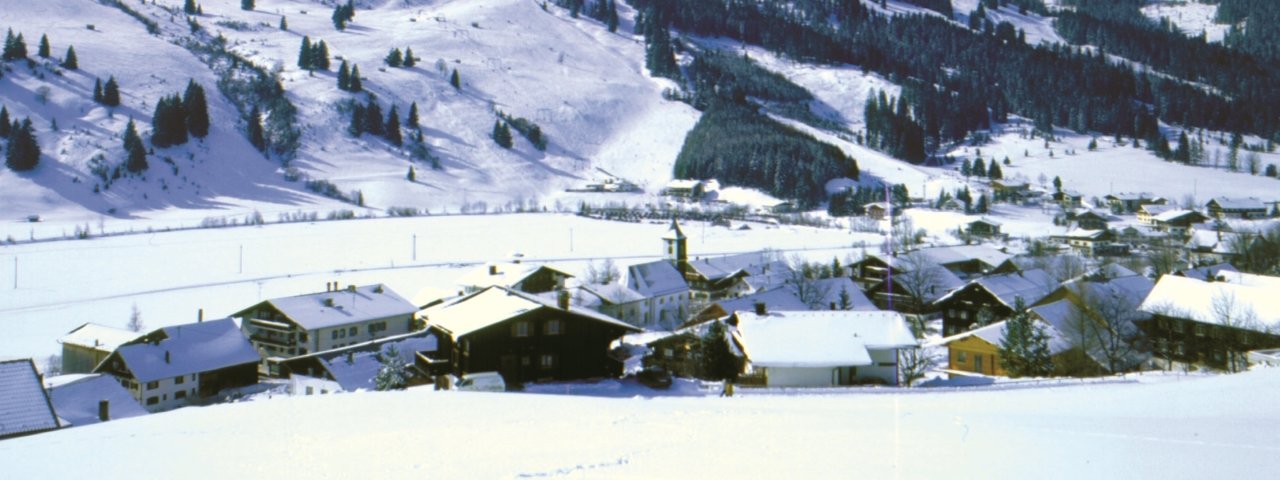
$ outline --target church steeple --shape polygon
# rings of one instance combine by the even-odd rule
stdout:
[[[673,218],[671,225],[662,238],[664,242],[665,251],[665,255],[668,261],[672,262],[682,274],[685,273],[687,262],[687,238],[683,233],[676,219]]]

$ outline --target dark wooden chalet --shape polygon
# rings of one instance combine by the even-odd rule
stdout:
[[[1248,351],[1280,347],[1280,335],[1276,334],[1280,324],[1280,278],[1227,272],[1218,272],[1226,280],[1205,281],[1194,278],[1169,275],[1162,276],[1139,309],[1151,315],[1150,319],[1139,324],[1152,343],[1152,355],[1170,362],[1204,366],[1220,370],[1237,371],[1245,366]]]
[[[1031,305],[1053,290],[1057,285],[1050,275],[1038,269],[1021,272],[984,277],[973,280],[962,287],[954,290],[935,301],[936,308],[943,312],[943,336],[955,335],[972,329],[980,324],[988,324],[1005,319],[1014,313],[1019,301],[1024,308]]]
[[[1239,198],[1215,197],[1206,203],[1206,209],[1211,217],[1218,218],[1238,218],[1242,219],[1265,218],[1270,212],[1267,203],[1255,198]]]
[[[999,237],[1002,235],[1001,231],[1002,223],[986,218],[980,218],[967,224],[967,231],[970,235],[982,237]]]
[[[448,361],[452,372],[457,375],[475,372],[498,371],[510,386],[532,381],[567,380],[619,376],[623,365],[609,354],[610,344],[624,334],[641,331],[641,329],[589,309],[571,307],[567,294],[561,294],[556,302],[503,287],[491,287],[423,311],[421,315],[439,339],[439,347],[432,358]]]

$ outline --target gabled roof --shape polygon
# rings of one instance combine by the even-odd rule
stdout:
[[[1280,282],[1280,278],[1259,276],[1237,277],[1237,281],[1207,282],[1192,278],[1169,275],[1163,275],[1139,308],[1144,312],[1212,324],[1224,324],[1224,307],[1231,306],[1230,315],[1234,321],[1252,314],[1256,319],[1256,325],[1237,326],[1258,331],[1280,328]]]
[[[266,303],[274,307],[291,320],[307,330],[313,330],[333,327],[390,317],[411,315],[418,310],[414,305],[387,287],[381,284],[358,287],[353,292],[349,289],[308,294],[267,300]]]
[[[1221,254],[1236,254],[1235,248],[1240,234],[1233,232],[1220,232],[1209,230],[1192,230],[1185,247],[1193,251],[1206,252]]]
[[[428,331],[419,331],[411,333],[384,338],[336,349],[291,358],[285,361],[285,365],[294,365],[315,359],[345,391],[368,390],[376,389],[375,378],[383,365],[379,357],[394,347],[398,357],[408,365],[415,364],[415,355],[420,352],[435,352],[439,347],[436,335]]]
[[[472,270],[465,274],[456,281],[460,285],[478,288],[493,286],[514,287],[528,278],[541,271],[546,270],[565,277],[572,277],[574,276],[556,268],[545,265],[535,265],[524,263],[488,263],[483,266]]]
[[[987,291],[995,298],[1010,309],[1016,308],[1017,300],[1021,299],[1024,305],[1030,305],[1042,298],[1057,287],[1057,283],[1046,271],[1039,269],[1020,272],[983,277],[970,281],[964,288],[953,290],[934,302],[941,303],[953,297],[956,293],[972,287],[980,288]]]
[[[628,267],[626,282],[627,287],[648,298],[688,291],[688,284],[677,268],[668,261],[661,260]]]
[[[196,373],[207,372],[235,366],[260,362],[261,357],[231,318],[161,328],[118,348],[113,356],[118,356],[137,380],[142,383]],[[110,357],[104,363],[112,361]]]
[[[672,180],[666,184],[666,188],[671,189],[693,189],[703,182],[697,180]]]
[[[538,309],[551,309],[560,310],[555,301],[544,299],[512,289],[494,286],[422,311],[428,325],[443,328],[452,334],[455,339],[468,334]],[[643,331],[638,328],[616,319],[585,308],[570,308],[566,313],[588,320],[604,323],[629,331]]]
[[[1255,198],[1242,198],[1220,197],[1215,197],[1207,203],[1212,203],[1225,210],[1266,210],[1267,206],[1262,200]]]
[[[1071,239],[1096,240],[1100,240],[1105,237],[1107,230],[1090,230],[1077,228],[1067,232],[1063,237]]]
[[[789,285],[780,286],[741,297],[721,300],[716,302],[724,312],[745,311],[753,310],[756,302],[763,302],[769,310],[787,311],[830,310],[831,303],[840,304],[840,294],[842,290],[848,293],[851,310],[870,311],[878,309],[848,277],[837,277],[828,279],[816,280],[811,287],[815,291],[823,294],[822,298],[814,300],[818,307],[812,308],[797,295],[795,288]]]
[[[915,348],[918,343],[901,314],[896,312],[874,311],[771,312],[762,316],[752,312],[738,311],[733,315],[737,320],[737,335],[746,356],[755,367],[825,367],[871,365],[869,349]]]
[[[1105,222],[1109,222],[1112,218],[1109,214],[1095,210],[1091,209],[1084,209],[1086,210],[1075,215],[1075,218],[1078,219],[1082,217],[1089,217],[1096,218]]]
[[[1205,281],[1218,276],[1219,272],[1238,272],[1237,268],[1229,263],[1221,263],[1219,264],[1181,270],[1174,272],[1174,275],[1197,279],[1198,280]]]
[[[998,227],[1003,225],[1001,222],[985,217],[984,216],[969,223],[972,224],[980,223]]]
[[[694,270],[711,281],[717,281],[739,275],[760,276],[789,272],[789,267],[785,261],[772,259],[770,255],[764,252],[754,252],[717,257],[711,257],[689,262],[689,266]],[[757,285],[758,289],[763,285]]]
[[[1148,192],[1120,192],[1122,193],[1109,194],[1104,197],[1109,200],[1130,201],[1139,201],[1154,198],[1152,194]]]
[[[59,343],[96,349],[109,352],[115,350],[118,346],[135,339],[142,333],[102,325],[94,323],[85,323],[70,332],[58,340]]]
[[[648,298],[642,294],[621,283],[612,283],[608,284],[590,284],[580,286],[581,290],[598,298],[602,304],[610,304],[615,305],[641,301]],[[546,299],[546,294],[541,296]],[[554,295],[554,291],[548,294]]]
[[[34,364],[30,359],[0,360],[0,439],[61,428],[53,407],[46,394]]]
[[[1168,223],[1189,217],[1195,220],[1190,221],[1198,221],[1202,222],[1208,219],[1204,215],[1192,210],[1171,209],[1154,216],[1152,220],[1162,223]]]
[[[954,246],[923,248],[895,256],[879,253],[872,253],[868,255],[876,258],[889,265],[896,270],[902,270],[907,266],[905,256],[919,252],[927,257],[931,261],[943,267],[969,261],[977,261],[990,268],[995,268],[1010,260],[1012,256],[997,249],[983,245],[965,245],[963,246]]]
[[[986,326],[938,340],[937,344],[944,345],[970,337],[977,338],[997,347],[1001,346],[1004,340],[1007,321],[999,321]],[[1070,341],[1055,326],[1039,321],[1032,323],[1048,336],[1049,355],[1056,355],[1071,349]]]
[[[1174,210],[1178,210],[1175,206],[1167,204],[1142,204],[1138,210],[1152,216],[1158,215],[1162,213]]]
[[[48,395],[57,412],[58,417],[74,427],[100,423],[99,412],[99,401],[108,400],[109,421],[145,415],[149,414],[113,376],[100,374],[90,375],[75,375],[76,379],[66,382],[60,381],[58,376],[46,380],[46,384],[51,384]]]

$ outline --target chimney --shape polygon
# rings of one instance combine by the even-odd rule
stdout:
[[[767,315],[767,307],[766,303],[762,301],[755,302],[755,311],[756,315],[762,316]]]
[[[559,307],[563,310],[570,310],[570,293],[566,290],[560,290],[557,294],[557,302]]]
[[[352,284],[348,286],[347,291],[351,293],[355,293],[357,288],[354,284]]]
[[[204,318],[203,309],[198,309],[198,323],[202,323]]]
[[[837,306],[836,302],[832,301],[834,302],[830,302],[830,310],[837,310]]]
[[[498,269],[496,265],[489,265],[489,275],[497,275],[498,273]]]
[[[380,294],[384,293],[384,289],[383,285],[380,284],[375,287],[374,292]]]
[[[100,400],[98,404],[98,416],[100,421],[105,422],[110,420],[109,407],[109,400]]]
[[[323,304],[327,307],[333,307],[334,305],[334,300],[331,298],[325,298],[323,302]]]
[[[166,364],[169,364],[171,360],[171,356],[169,351],[166,350],[164,359]]]

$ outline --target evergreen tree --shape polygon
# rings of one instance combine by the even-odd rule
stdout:
[[[389,112],[384,129],[384,138],[396,146],[402,146],[403,141],[400,121],[398,117],[398,108],[393,104]]]
[[[312,68],[324,71],[327,71],[331,65],[329,50],[327,44],[324,40],[320,40],[315,44],[313,45],[311,53],[312,53],[311,64]]]
[[[38,48],[37,55],[42,58],[48,58],[51,56],[50,47],[49,41],[46,34],[42,34]]]
[[[1059,176],[1055,176],[1052,182],[1056,192],[1061,192],[1063,183],[1060,178]]]
[[[335,7],[334,11],[331,17],[334,28],[340,31],[345,31],[347,21],[345,17],[345,7],[340,5]]]
[[[0,106],[0,139],[8,139],[12,129],[11,119],[6,106]]]
[[[126,153],[126,160],[125,165],[127,170],[132,173],[138,173],[148,168],[148,163],[146,159],[146,149],[136,129],[134,121],[130,119],[123,137],[123,147]]]
[[[379,370],[374,378],[375,387],[377,391],[402,390],[407,387],[409,375],[409,368],[407,363],[402,359],[396,345],[391,345],[384,351],[379,353],[376,358],[380,364]]]
[[[1173,153],[1173,160],[1182,163],[1187,164],[1191,163],[1190,143],[1185,131],[1180,133],[1178,141],[1178,145],[1176,149]]]
[[[509,149],[513,147],[513,139],[509,127],[503,122],[500,120],[495,122],[492,134],[492,137],[496,144],[506,149]]]
[[[988,169],[988,178],[991,180],[999,180],[1003,179],[1002,171],[1000,166],[997,162],[993,161]]]
[[[263,127],[261,121],[261,112],[255,104],[247,120],[247,135],[250,142],[255,148],[261,152],[265,152],[267,145]]]
[[[380,106],[376,100],[371,98],[365,108],[364,128],[366,132],[376,136],[384,136],[386,133],[384,126],[382,112]]]
[[[452,72],[450,79],[450,85],[456,90],[460,90],[460,77],[457,69],[455,68]]]
[[[27,49],[21,32],[14,36],[12,29],[9,29],[6,36],[2,57],[3,61],[9,61],[27,58]]]
[[[411,68],[415,66],[417,61],[410,47],[406,47],[404,54],[403,62],[403,66],[407,68]]]
[[[314,67],[312,62],[313,60],[313,56],[311,42],[309,36],[304,36],[301,42],[297,63],[298,67],[303,70],[312,70]]]
[[[78,60],[73,46],[68,46],[62,65],[65,68],[69,70],[78,70]]]
[[[974,213],[983,214],[988,213],[989,207],[989,201],[987,195],[984,194],[979,196],[976,206],[974,208]]]
[[[93,90],[92,97],[94,102],[99,103],[104,103],[102,82],[101,82],[100,78],[96,78]]]
[[[358,65],[353,65],[352,67],[348,85],[348,90],[354,93],[358,93],[363,91],[361,76],[359,72]]]
[[[619,19],[616,4],[614,0],[608,0],[607,9],[606,23],[609,33],[616,33],[619,23]]]
[[[1097,140],[1096,138],[1092,138],[1087,147],[1088,151],[1096,151],[1098,147]]]
[[[411,182],[415,182],[416,180],[416,171],[414,167],[415,166],[410,165],[409,168],[408,172],[406,176],[407,180]]]
[[[410,108],[406,122],[406,126],[411,129],[417,129],[420,127],[419,120],[418,108],[416,102],[412,102]]]
[[[188,15],[193,15],[197,14],[197,6],[194,0],[185,0],[183,10]]]
[[[398,48],[392,48],[383,60],[389,66],[395,68],[400,68],[403,64],[403,56],[401,52]]]
[[[646,66],[652,76],[674,78],[680,73],[675,60],[669,31],[666,25],[659,22],[652,12],[646,15],[647,20],[645,34],[646,50]]]
[[[972,173],[972,168],[970,160],[966,157],[962,162],[960,169],[960,173],[967,179]]]
[[[107,82],[104,84],[102,92],[102,104],[109,107],[119,106],[121,102],[119,86],[114,77],[115,76],[110,76]]]
[[[1002,367],[1011,377],[1034,376],[1046,376],[1054,372],[1048,344],[1048,336],[1043,329],[1027,312],[1019,299],[1013,316],[1006,321],[1004,328],[1004,336],[999,347],[1000,361]]]
[[[254,10],[255,6],[255,0],[241,0],[241,9],[243,10],[250,11]]]
[[[699,363],[702,378],[709,380],[723,380],[732,382],[736,379],[739,372],[738,361],[730,349],[729,344],[729,338],[724,324],[717,320],[711,322],[705,334],[701,337],[698,348],[700,354]]]
[[[365,131],[365,107],[359,104],[354,104],[348,129],[348,132],[353,136],[359,138]]]
[[[182,144],[187,141],[187,127],[186,118],[181,99],[175,95],[171,97],[163,97],[156,105],[153,117],[153,129],[151,142],[155,147],[162,148]]]
[[[8,146],[6,152],[6,166],[15,171],[30,171],[38,165],[41,152],[31,121],[28,117],[15,127],[11,128],[8,138]]]
[[[208,136],[210,125],[206,95],[202,86],[191,79],[185,91],[182,104],[186,115],[187,128],[190,134],[198,139]]]
[[[974,161],[971,171],[974,176],[981,177],[985,177],[987,176],[985,164],[981,157],[977,157]]]
[[[288,30],[288,26],[286,17],[282,16],[280,20],[278,28],[282,31],[286,31]]]
[[[348,65],[345,58],[340,65],[337,75],[337,85],[340,90],[346,91],[350,91],[350,73]]]

